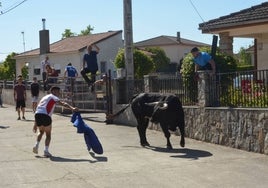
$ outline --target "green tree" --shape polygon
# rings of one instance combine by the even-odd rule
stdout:
[[[238,54],[239,58],[238,65],[242,66],[245,65],[252,65],[251,58],[251,54],[247,52],[247,50],[243,47],[241,47]]]
[[[143,51],[136,49],[135,48],[133,53],[134,69],[134,75],[135,79],[142,79],[144,75],[148,74],[154,70],[155,70],[152,58],[146,55]],[[116,68],[125,68],[124,49],[121,49],[119,50],[114,62]]]
[[[0,79],[2,80],[6,79],[7,80],[13,80],[15,79],[16,71],[16,61],[13,57],[16,55],[18,55],[14,52],[10,54],[6,57],[5,61],[1,64],[0,65]]]
[[[70,31],[72,30],[69,29],[65,29],[64,33],[62,33],[62,39],[74,36],[76,36],[76,34]]]
[[[150,48],[146,48],[145,50],[152,53],[152,56],[151,56],[153,60],[155,71],[159,72],[163,72],[165,69],[166,68],[168,67],[170,63],[170,59],[166,56],[165,51],[159,47],[148,47]]]
[[[88,35],[93,34],[90,32],[94,30],[94,27],[91,27],[91,25],[88,25],[86,29],[85,30],[81,30],[80,34],[78,35]]]

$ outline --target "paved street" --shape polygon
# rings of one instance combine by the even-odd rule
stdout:
[[[21,120],[17,120],[17,114],[15,111],[15,107],[6,105],[5,108],[0,108],[1,119],[0,124],[0,166],[0,188],[44,188],[48,187],[57,188],[83,188],[87,187],[94,188],[154,188],[196,188],[237,187],[249,188],[268,187],[268,156],[244,151],[198,141],[186,138],[186,147],[182,149],[179,145],[180,137],[172,135],[171,141],[175,150],[169,150],[165,149],[165,140],[164,136],[161,132],[152,130],[147,130],[148,140],[153,147],[147,148],[140,147],[137,130],[133,127],[112,124],[107,126],[104,122],[100,122],[104,120],[104,114],[88,113],[81,114],[85,122],[93,128],[98,136],[103,146],[104,151],[104,155],[98,155],[94,158],[89,155],[82,134],[76,134],[76,128],[70,123],[70,115],[53,114],[53,130],[50,151],[54,156],[50,158],[43,158],[44,137],[40,145],[39,155],[35,155],[32,150],[36,137],[32,130],[34,116],[29,108],[26,113],[26,121]]]

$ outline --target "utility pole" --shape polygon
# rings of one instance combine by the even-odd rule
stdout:
[[[124,46],[125,52],[124,57],[125,57],[126,77],[126,82],[127,80],[126,87],[127,99],[129,99],[133,96],[134,84],[134,72],[133,53],[133,38],[132,19],[132,1],[130,0],[123,0],[124,12]]]
[[[23,47],[24,51],[22,52],[25,52],[25,44],[24,31],[21,32],[23,39]]]

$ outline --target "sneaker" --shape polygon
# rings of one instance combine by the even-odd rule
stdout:
[[[51,157],[53,155],[47,151],[44,151],[44,156],[47,157]]]
[[[36,146],[34,147],[33,148],[33,153],[38,154],[38,147]]]
[[[27,119],[23,116],[22,119],[25,120]]]
[[[20,116],[19,118],[18,116],[17,120],[21,120]]]

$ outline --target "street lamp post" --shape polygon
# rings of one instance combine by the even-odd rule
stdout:
[[[24,31],[21,32],[23,39],[23,47],[24,51],[22,52],[25,52],[25,44]]]

